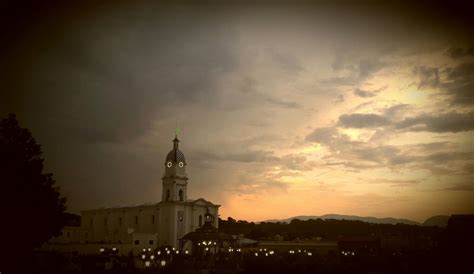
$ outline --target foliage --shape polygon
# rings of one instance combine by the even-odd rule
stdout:
[[[289,223],[284,223],[278,222],[274,223],[268,222],[262,222],[257,224],[244,221],[237,221],[229,217],[228,220],[219,219],[219,230],[226,233],[233,234],[243,234],[247,237],[256,240],[274,240],[279,237],[288,241],[310,239],[318,238],[324,240],[336,240],[342,236],[350,237],[357,236],[382,236],[385,238],[392,236],[397,236],[405,238],[417,238],[421,236],[432,236],[438,234],[441,229],[436,227],[425,227],[414,225],[399,224],[395,225],[389,224],[378,224],[352,220],[314,219],[303,221],[298,219],[294,219]]]
[[[35,248],[40,246],[51,237],[59,234],[65,222],[65,198],[61,197],[51,173],[43,173],[43,161],[41,148],[28,129],[20,127],[15,115],[11,114],[0,121],[0,203],[2,223],[0,227],[0,234],[6,239],[2,241],[2,249],[16,258],[21,254],[28,254]],[[12,258],[2,257],[8,263]]]

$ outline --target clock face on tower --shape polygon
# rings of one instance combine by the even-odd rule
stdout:
[[[179,162],[179,167],[183,167],[184,165],[184,163],[183,162]]]
[[[167,166],[169,169],[172,165],[172,162],[167,162]]]

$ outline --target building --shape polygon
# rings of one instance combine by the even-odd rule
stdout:
[[[65,227],[61,235],[50,240],[47,246],[68,245],[68,250],[75,249],[70,246],[78,246],[79,252],[88,253],[99,251],[99,246],[113,246],[121,249],[121,253],[136,252],[146,248],[155,248],[161,246],[179,247],[179,240],[188,233],[194,231],[204,224],[204,218],[206,213],[213,215],[214,227],[218,227],[218,210],[220,206],[201,198],[195,200],[189,199],[187,195],[188,179],[186,171],[187,162],[183,153],[179,148],[179,142],[177,135],[173,141],[173,149],[167,154],[164,165],[164,174],[162,178],[162,196],[160,202],[133,206],[116,207],[85,210],[81,212],[81,227]]]

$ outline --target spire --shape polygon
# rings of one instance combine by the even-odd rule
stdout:
[[[173,148],[174,150],[178,150],[178,143],[180,142],[177,136],[177,135],[176,133],[175,138],[173,141],[174,144]]]
[[[175,139],[173,140],[174,146],[174,150],[177,150],[178,148],[179,139],[178,138],[179,128],[176,128],[175,135]]]

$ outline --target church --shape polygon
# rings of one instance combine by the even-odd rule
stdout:
[[[217,229],[218,223],[218,212],[220,205],[214,204],[202,198],[196,199],[188,199],[187,193],[188,183],[188,177],[186,171],[187,164],[184,154],[179,148],[179,140],[176,135],[173,141],[173,149],[167,154],[164,164],[164,174],[162,178],[162,196],[160,202],[132,206],[116,207],[85,210],[81,212],[81,227],[66,226],[61,235],[50,240],[45,249],[54,249],[53,247],[58,245],[69,246],[72,251],[75,246],[82,253],[97,253],[98,247],[110,247],[118,248],[123,255],[131,251],[135,253],[140,251],[144,248],[155,248],[161,246],[170,246],[179,249],[179,242],[187,233],[192,232],[204,225],[204,216],[213,216],[213,224]]]

